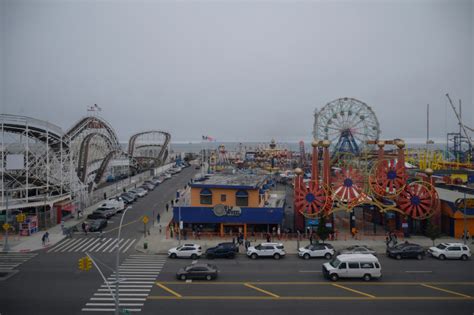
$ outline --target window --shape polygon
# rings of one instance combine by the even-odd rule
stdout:
[[[350,262],[349,265],[349,269],[359,269],[359,263],[355,262]]]
[[[346,268],[346,263],[342,263],[339,265],[339,269],[346,269],[347,267]]]
[[[375,266],[378,270],[380,267],[379,263],[375,263]]]
[[[221,194],[220,196],[220,200],[221,202],[225,202],[226,200],[226,195],[225,194]]]
[[[248,206],[248,192],[244,190],[240,190],[236,192],[236,206]]]
[[[334,258],[328,263],[333,267],[336,268],[340,265],[341,262],[336,258],[338,257]]]
[[[208,189],[202,189],[200,193],[200,203],[203,204],[212,204],[212,192]]]
[[[457,246],[455,247],[450,247],[446,250],[451,251],[460,251],[461,249],[461,247]]]
[[[361,264],[361,268],[366,269],[370,269],[374,268],[374,267],[373,263],[361,263],[360,266]]]
[[[468,248],[464,246],[461,248],[465,251],[469,250],[468,249]]]

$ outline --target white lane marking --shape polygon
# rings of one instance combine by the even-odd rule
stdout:
[[[322,271],[314,270],[299,270],[300,273],[322,273]]]
[[[122,279],[125,281],[154,281],[156,278],[156,276],[150,276],[146,277],[144,276],[142,277],[127,277]],[[110,277],[106,279],[110,281],[115,281],[115,277]],[[121,275],[122,277],[122,274]]]
[[[74,252],[78,252],[79,251],[86,246],[87,246],[88,248],[91,243],[94,243],[98,240],[94,238],[90,238],[90,240],[84,244],[75,249]]]
[[[119,250],[120,252],[122,250],[125,245],[126,247],[126,244],[132,239],[127,239],[125,242],[120,245]]]
[[[112,247],[109,252],[110,253],[120,246],[120,243],[125,239],[121,239],[113,246]],[[104,250],[104,251],[105,252],[107,249]]]
[[[93,297],[89,299],[92,301],[114,301],[115,299],[111,297]],[[142,298],[134,297],[136,298],[130,297],[131,298],[125,297],[121,298],[120,297],[120,301],[145,301],[146,299],[147,298]]]
[[[115,239],[111,238],[109,239],[96,249],[95,252],[100,252],[98,251],[110,242],[114,240]]]
[[[424,270],[415,270],[411,271],[404,271],[407,273],[431,273],[434,271]]]
[[[128,250],[136,240],[137,239],[133,239],[132,242],[121,252],[124,253],[128,251]]]
[[[149,292],[151,291],[151,287],[150,289],[142,289],[124,288],[119,288],[119,295],[121,291],[122,292]],[[102,291],[109,292],[111,291],[109,289],[99,288],[98,291]],[[111,287],[112,291],[115,292],[115,287]]]
[[[104,253],[110,249],[112,249],[112,251],[115,247],[115,243],[116,245],[119,241],[119,240],[115,238],[112,242],[113,243],[110,243],[106,248],[105,247],[103,251]]]
[[[133,285],[119,284],[119,289],[122,288],[151,288],[154,286],[152,285]],[[106,286],[108,285],[105,284],[101,285],[101,287],[108,287]]]
[[[63,249],[71,245],[80,241],[82,239],[70,239],[65,242],[57,246],[50,250],[50,251],[55,252],[59,252],[59,250]]]
[[[149,295],[146,293],[120,293],[119,291],[119,296],[141,296],[146,297]],[[95,296],[112,296],[112,294],[110,293],[94,293]]]
[[[98,238],[96,238],[96,239],[85,247],[80,248],[77,250],[80,250],[84,252],[85,252],[90,248],[94,247],[98,241],[100,243],[99,241],[101,240]]]
[[[100,308],[82,308],[81,310],[85,312],[113,312],[116,310],[113,308],[108,309]],[[141,309],[137,309],[135,308],[133,309],[127,308],[128,311],[133,312],[141,312]]]
[[[121,281],[123,282],[119,282],[122,284],[152,284],[156,281]]]
[[[122,272],[119,273],[123,276],[124,274],[135,275],[142,275],[146,276],[153,275],[157,274],[157,272],[148,272],[134,271],[130,271],[124,270],[122,274]],[[113,273],[114,275],[116,274],[114,273]]]
[[[55,245],[48,250],[47,253],[54,251],[63,246],[64,246],[69,243],[76,240],[73,239],[69,239],[64,242],[61,242]]]
[[[112,239],[112,241],[108,246],[103,249],[103,252],[105,252],[111,247],[113,248],[114,245],[117,241],[117,239]]]
[[[86,303],[86,306],[113,306],[116,304],[112,303]],[[145,304],[141,303],[119,303],[119,306],[142,306]]]
[[[85,239],[81,239],[81,241],[71,246],[65,248],[59,251],[61,252],[65,252],[65,251],[69,252],[73,249],[88,241],[90,239],[88,238],[83,238]]]

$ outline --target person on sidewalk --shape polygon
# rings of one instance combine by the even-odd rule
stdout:
[[[107,195],[105,191],[104,193],[104,200],[108,199],[107,198]]]
[[[47,232],[43,234],[42,239],[42,245],[45,246],[46,244],[46,234]]]
[[[158,212],[157,217],[157,223],[160,223],[160,215]]]
[[[169,208],[169,204],[167,202],[165,208],[166,206],[166,212],[168,212]]]
[[[160,224],[159,226],[159,234],[163,233],[162,232],[162,228]]]
[[[82,229],[85,235],[87,235],[86,224],[84,221],[81,226]]]
[[[49,233],[47,230],[44,235],[46,243],[49,243],[50,242],[49,237]]]
[[[271,237],[270,233],[267,233],[266,238],[267,242],[271,242]]]

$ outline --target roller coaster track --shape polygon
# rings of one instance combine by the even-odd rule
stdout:
[[[128,152],[129,156],[134,158],[140,160],[141,157],[136,157],[136,149],[147,147],[154,147],[161,146],[160,150],[156,157],[146,157],[146,159],[150,159],[155,160],[156,166],[160,166],[166,159],[168,155],[168,146],[171,140],[171,136],[168,132],[152,130],[153,131],[147,131],[136,134],[131,137],[129,141]],[[157,134],[161,135],[165,137],[164,143],[159,145],[155,144],[150,144],[136,145],[137,139],[142,136],[148,135],[152,135]]]

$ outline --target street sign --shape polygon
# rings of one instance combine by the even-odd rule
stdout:
[[[19,222],[20,223],[25,221],[26,219],[26,215],[22,213],[21,213],[17,215],[16,218],[17,222]]]
[[[150,221],[149,220],[148,216],[144,215],[146,216],[143,216],[142,222],[145,224],[146,224]]]
[[[5,231],[6,231],[10,228],[10,224],[6,223],[5,222],[2,226]]]

